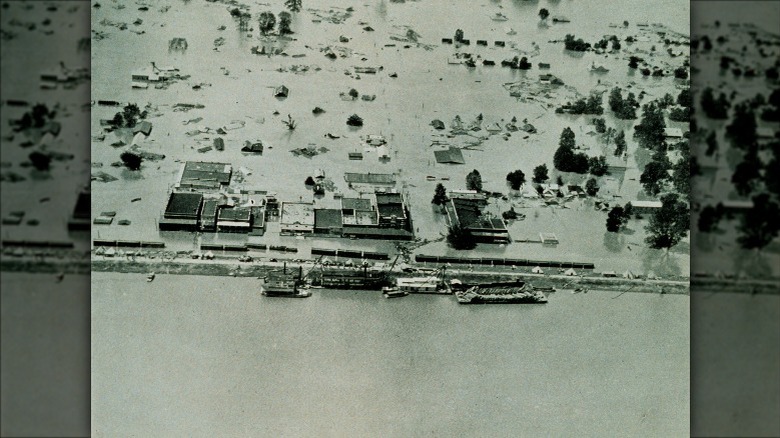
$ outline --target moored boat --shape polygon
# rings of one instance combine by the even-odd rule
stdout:
[[[400,289],[396,287],[382,287],[382,293],[385,298],[394,298],[403,297],[409,295],[409,292]]]
[[[520,280],[513,282],[504,282],[488,283],[473,285],[455,292],[456,298],[460,304],[507,304],[511,303],[526,304],[531,304],[548,303],[547,297],[540,291],[530,287]]]

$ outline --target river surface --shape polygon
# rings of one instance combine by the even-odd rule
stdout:
[[[316,290],[309,299],[274,299],[260,296],[259,279],[161,275],[148,284],[142,274],[93,273],[92,282],[92,436],[519,436],[689,436],[689,295],[639,294],[593,291],[587,293],[553,292],[547,305],[466,306],[457,304],[453,296],[416,295],[388,301],[377,292]]]

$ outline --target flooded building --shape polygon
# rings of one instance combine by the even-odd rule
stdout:
[[[483,213],[485,203],[479,200],[454,197],[445,205],[445,210],[447,214],[448,222],[451,226],[458,225],[471,232],[477,242],[486,243],[509,243],[511,239],[505,224],[503,220],[499,217],[490,216]]]
[[[187,189],[216,190],[229,184],[232,176],[232,165],[224,163],[187,161],[183,166],[179,178],[178,188]]]
[[[312,203],[296,202],[281,202],[280,229],[282,234],[314,233],[315,223],[314,207]]]
[[[177,192],[171,192],[164,214],[158,221],[158,226],[160,230],[171,231],[197,231],[199,228],[199,220],[203,199],[203,195],[199,193]]]
[[[91,210],[91,195],[88,188],[79,193],[73,212],[68,221],[68,230],[72,231],[83,230],[89,230],[91,226],[90,224]]]
[[[244,233],[248,233],[251,231],[252,221],[252,212],[250,207],[235,207],[231,208],[220,208],[218,212],[216,225],[217,231],[221,232]]]
[[[314,232],[322,234],[336,235],[341,236],[343,230],[342,217],[342,209],[317,209],[315,212],[315,221]]]
[[[219,201],[216,199],[204,199],[200,219],[200,231],[216,231],[217,221],[217,216],[219,205]]]

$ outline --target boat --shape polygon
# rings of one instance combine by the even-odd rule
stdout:
[[[508,19],[505,15],[499,12],[498,12],[491,16],[491,19],[494,21],[507,21]]]
[[[385,298],[394,298],[403,297],[409,295],[409,292],[401,290],[396,287],[382,287],[382,293]]]
[[[527,304],[540,304],[548,302],[547,297],[540,291],[528,286],[525,282],[519,280],[512,282],[499,282],[478,284],[463,288],[454,292],[459,304],[506,304],[510,303]]]
[[[265,296],[274,297],[301,298],[311,297],[311,293],[305,285],[302,278],[302,269],[297,273],[288,273],[286,267],[286,262],[282,272],[275,272],[271,273],[264,279],[264,283],[261,287],[261,294]]]
[[[151,273],[147,275],[147,282],[151,282],[155,279],[156,275],[155,273]]]
[[[429,175],[425,178],[429,181],[435,181],[437,177]]]

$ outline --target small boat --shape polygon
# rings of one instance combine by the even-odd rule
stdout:
[[[491,16],[491,19],[494,21],[507,21],[508,19],[506,16],[499,12],[498,11],[495,15]]]
[[[151,282],[155,279],[156,275],[155,273],[151,273],[147,275],[147,282]]]
[[[396,287],[382,287],[382,293],[385,298],[394,298],[403,297],[409,295],[409,291],[403,291]]]
[[[435,181],[437,177],[429,175],[425,178],[429,181]]]

